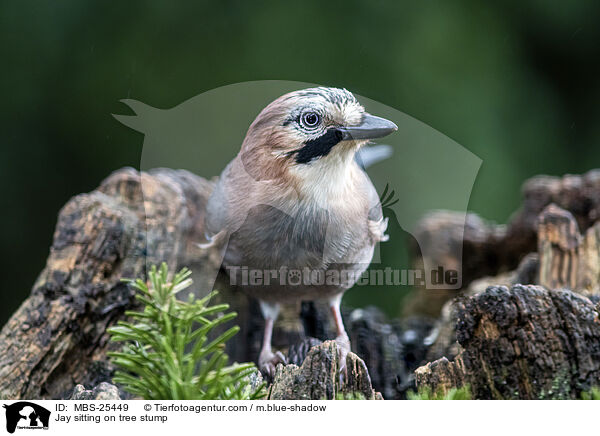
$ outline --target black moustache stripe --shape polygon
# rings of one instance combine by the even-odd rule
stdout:
[[[305,142],[303,147],[293,152],[296,154],[295,159],[296,163],[307,164],[314,160],[327,155],[335,145],[339,143],[342,139],[342,133],[337,129],[329,129],[326,133],[319,137]]]

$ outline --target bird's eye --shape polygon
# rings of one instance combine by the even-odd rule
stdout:
[[[320,124],[321,120],[321,119],[318,113],[314,112],[310,111],[312,112],[306,112],[302,114],[301,119],[301,124],[306,128],[311,129],[316,127]]]

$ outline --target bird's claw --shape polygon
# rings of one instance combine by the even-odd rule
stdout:
[[[348,378],[348,371],[346,362],[348,353],[350,352],[350,343],[349,339],[347,335],[339,335],[335,340],[338,346],[338,359],[339,363],[338,376],[339,385],[341,386],[347,382]]]
[[[274,352],[270,351],[266,352],[262,351],[260,355],[258,360],[259,368],[262,374],[272,380],[275,374],[276,367],[280,363],[284,365],[287,364],[287,360],[283,354],[279,351]]]

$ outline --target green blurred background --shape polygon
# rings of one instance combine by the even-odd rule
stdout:
[[[2,100],[0,166],[3,205],[0,217],[0,237],[3,256],[0,325],[19,306],[45,263],[59,209],[72,195],[93,190],[108,173],[124,165],[139,166],[143,136],[113,120],[111,113],[126,113],[119,99],[132,98],[160,108],[170,108],[206,90],[236,82],[269,79],[295,80],[345,88],[407,113],[447,135],[484,160],[470,203],[470,209],[489,219],[504,223],[519,205],[522,180],[536,174],[580,173],[600,165],[600,1],[555,2],[535,1],[380,2],[366,0],[337,2],[196,2],[178,6],[175,2],[139,1],[117,2],[86,1],[41,2],[5,1],[0,5],[0,87]]]

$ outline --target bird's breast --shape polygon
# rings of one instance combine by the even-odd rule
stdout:
[[[225,261],[252,268],[275,269],[282,267],[322,269],[331,264],[340,263],[350,263],[356,261],[356,255],[369,244],[366,214],[349,214],[334,210],[328,210],[310,205],[299,204],[293,210],[283,211],[270,205],[256,205],[250,209],[242,226],[231,234]]]

